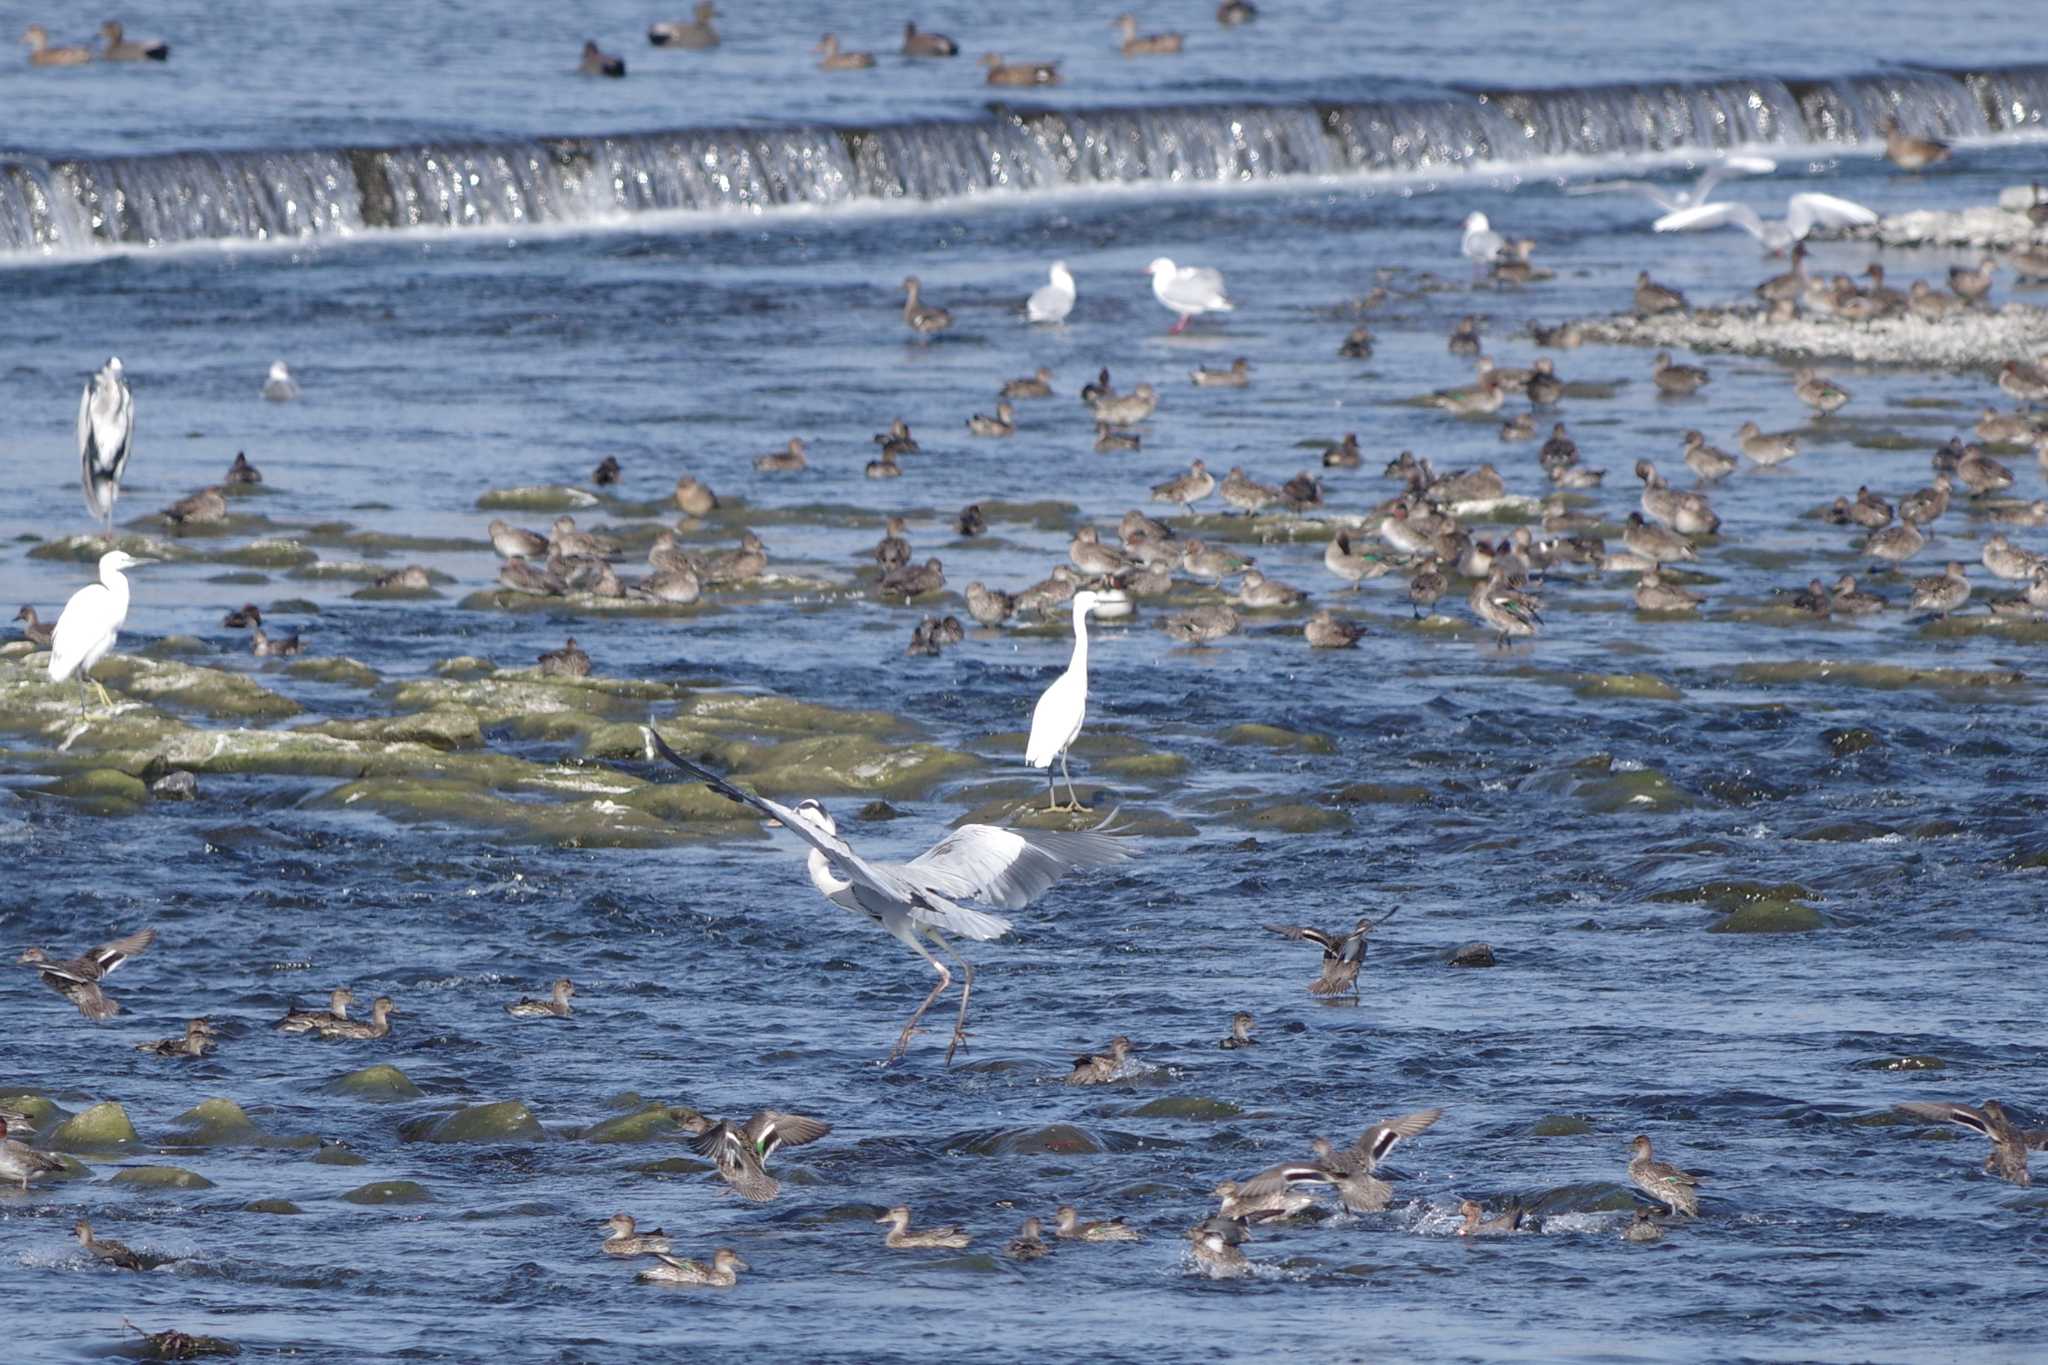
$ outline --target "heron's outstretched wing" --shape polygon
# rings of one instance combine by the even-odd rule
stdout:
[[[1732,225],[1742,227],[1760,240],[1764,239],[1764,226],[1758,215],[1748,205],[1724,201],[1717,201],[1675,211],[1659,218],[1651,224],[1656,232],[1697,231]]]
[[[675,753],[651,726],[641,726],[648,745],[662,757],[728,799],[745,805],[781,824],[820,852],[840,878],[898,905],[915,906],[918,902],[913,890],[885,870],[875,868],[853,852],[842,838],[824,833],[792,809],[734,786],[729,781]]]
[[[1814,229],[1875,225],[1879,216],[1867,207],[1838,197],[1819,193],[1799,193],[1788,198],[1786,226],[1795,240],[1802,239]]]
[[[1017,910],[1032,904],[1068,873],[1079,868],[1111,865],[1135,857],[1124,838],[1094,830],[1021,833],[988,825],[970,824],[961,827],[910,863],[887,869],[947,897]]]

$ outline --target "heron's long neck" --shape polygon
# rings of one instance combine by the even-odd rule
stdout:
[[[1073,621],[1075,636],[1075,643],[1069,671],[1085,678],[1087,667],[1088,651],[1087,612],[1085,608],[1077,607],[1074,612]]]

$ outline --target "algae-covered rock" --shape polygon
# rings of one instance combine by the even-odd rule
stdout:
[[[495,665],[487,659],[471,655],[462,655],[440,660],[435,663],[434,672],[439,676],[460,678],[487,675],[495,671]]]
[[[404,1141],[497,1143],[541,1141],[545,1135],[541,1125],[524,1103],[516,1099],[466,1107],[451,1114],[424,1116],[401,1125],[400,1136]]]
[[[1413,784],[1389,784],[1362,782],[1348,784],[1331,793],[1329,800],[1338,804],[1427,804],[1433,797],[1428,788]]]
[[[278,1198],[266,1198],[250,1201],[243,1206],[243,1212],[278,1215],[298,1215],[303,1213],[303,1208],[289,1200]]]
[[[179,634],[173,634],[152,642],[139,651],[143,656],[157,659],[211,655],[214,650],[208,643],[194,636]]]
[[[1258,723],[1243,723],[1231,727],[1223,736],[1224,742],[1233,745],[1259,746],[1274,749],[1326,754],[1336,752],[1336,742],[1326,735],[1288,730],[1278,726]]]
[[[197,1190],[214,1188],[215,1183],[192,1171],[174,1166],[160,1165],[126,1167],[113,1176],[113,1183],[150,1189],[173,1190]]]
[[[319,1087],[322,1093],[349,1097],[372,1102],[389,1102],[420,1097],[423,1092],[397,1067],[387,1064],[374,1064],[335,1078]]]
[[[1942,667],[1920,668],[1892,664],[1819,660],[1780,662],[1747,662],[1734,666],[1735,677],[1742,682],[1776,686],[1807,682],[1885,690],[1917,689],[1966,690],[2017,687],[2026,681],[2024,674],[2010,669],[1974,670]]]
[[[0,1094],[0,1110],[23,1116],[36,1131],[46,1133],[71,1116],[71,1111],[65,1110],[46,1097],[30,1092],[19,1092],[11,1094]]]
[[[133,1144],[138,1136],[125,1110],[118,1102],[106,1101],[92,1106],[66,1120],[49,1134],[47,1146],[60,1151],[87,1152],[120,1148]]]
[[[314,1164],[344,1167],[358,1167],[368,1164],[366,1158],[339,1142],[323,1143],[316,1154],[312,1159]]]
[[[1660,813],[1684,809],[1697,803],[1692,796],[1681,789],[1659,770],[1647,767],[1624,767],[1610,765],[1605,772],[1585,777],[1574,785],[1573,794],[1590,810],[1598,813],[1639,812]]]
[[[445,751],[482,748],[483,738],[478,719],[472,711],[454,707],[437,707],[430,710],[386,717],[326,721],[299,727],[296,733],[315,733],[359,741],[420,744]]]
[[[1681,700],[1683,694],[1679,688],[1663,680],[1647,674],[1616,674],[1591,673],[1575,675],[1572,684],[1575,694],[1588,698],[1628,698],[1667,701]]]
[[[261,1138],[262,1134],[237,1102],[225,1098],[208,1098],[173,1119],[173,1130],[168,1140],[175,1145],[189,1146],[244,1144]]]
[[[1491,945],[1476,941],[1460,945],[1449,952],[1445,959],[1448,965],[1459,968],[1492,968],[1498,963]]]
[[[703,1174],[716,1168],[710,1163],[687,1157],[674,1156],[634,1165],[632,1169],[638,1173],[658,1176]],[[781,1179],[783,1172],[779,1168],[776,1175]]]
[[[147,659],[132,655],[110,655],[95,670],[96,677],[130,697],[185,708],[216,718],[266,720],[280,719],[298,713],[299,705],[242,675],[177,661]]]
[[[314,807],[367,810],[401,822],[446,824],[493,829],[508,837],[565,847],[590,848],[668,848],[690,837],[690,828],[609,796],[569,802],[514,801],[465,783],[403,777],[379,777],[348,783],[314,799]],[[635,798],[652,805],[667,798]],[[627,794],[642,790],[636,783]]]
[[[365,664],[347,657],[295,658],[285,668],[286,674],[299,679],[357,687],[367,689],[376,687],[381,681],[380,675]]]
[[[583,1140],[598,1143],[639,1143],[673,1135],[682,1131],[669,1106],[652,1105],[634,1112],[615,1116],[590,1126],[582,1134]]]
[[[1186,771],[1189,762],[1180,755],[1160,752],[1130,754],[1099,760],[1094,764],[1095,769],[1108,775],[1137,780],[1154,780],[1178,777]]]
[[[945,1146],[978,1156],[1097,1155],[1109,1150],[1102,1140],[1085,1130],[1070,1124],[1057,1123],[1035,1128],[994,1130],[949,1140]]]
[[[1304,803],[1282,802],[1245,813],[1238,822],[1251,828],[1292,833],[1308,833],[1347,828],[1351,818],[1342,811]]]
[[[411,1180],[389,1180],[369,1183],[344,1193],[340,1198],[353,1204],[373,1206],[380,1205],[409,1205],[431,1202],[433,1198],[427,1187]]]
[[[32,790],[66,799],[83,811],[104,815],[125,815],[138,810],[148,797],[148,789],[143,782],[123,772],[104,768],[94,768],[66,775]]]
[[[752,752],[736,771],[757,789],[771,795],[861,794],[916,799],[927,794],[950,776],[977,766],[971,757],[930,744],[890,744],[863,734],[825,735],[789,741]]]
[[[546,512],[570,512],[596,506],[600,500],[589,491],[565,485],[529,485],[487,490],[477,498],[476,505],[479,510],[494,511]]]
[[[1556,1137],[1572,1137],[1588,1135],[1594,1131],[1592,1123],[1583,1117],[1574,1115],[1551,1115],[1537,1119],[1527,1130],[1528,1136],[1541,1138]]]
[[[1129,1117],[1186,1119],[1190,1120],[1219,1120],[1237,1117],[1243,1112],[1240,1107],[1227,1101],[1197,1096],[1175,1096],[1155,1099],[1126,1112]]]
[[[1733,911],[1711,927],[1710,933],[1799,933],[1816,931],[1825,927],[1825,922],[1818,909],[1795,900],[1760,900]]]

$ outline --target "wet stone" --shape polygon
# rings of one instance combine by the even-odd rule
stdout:
[[[1485,942],[1470,942],[1453,949],[1445,958],[1449,966],[1463,968],[1488,968],[1498,965],[1494,950]]]
[[[179,1167],[163,1165],[149,1165],[124,1168],[113,1176],[111,1183],[156,1190],[198,1190],[214,1188],[214,1183],[195,1172]]]
[[[391,1180],[368,1183],[339,1196],[347,1202],[360,1205],[407,1205],[431,1202],[432,1196],[425,1186],[411,1180]]]
[[[61,1151],[88,1152],[116,1149],[133,1144],[138,1136],[124,1108],[117,1102],[107,1101],[94,1105],[66,1120],[49,1134],[47,1146]]]
[[[141,781],[123,772],[100,767],[64,776],[35,789],[45,794],[64,798],[83,810],[101,815],[125,815],[138,809],[148,797],[148,790]]]
[[[1098,1155],[1108,1150],[1103,1141],[1084,1129],[1063,1122],[1036,1128],[995,1130],[952,1140],[945,1146],[978,1156]]]
[[[250,1201],[243,1206],[243,1212],[276,1215],[299,1215],[305,1211],[290,1200],[275,1198],[266,1198]]]
[[[1198,1120],[1219,1120],[1237,1117],[1243,1112],[1239,1106],[1228,1101],[1197,1096],[1175,1096],[1156,1099],[1125,1112],[1128,1117]]]
[[[653,1105],[634,1112],[609,1118],[587,1128],[581,1135],[584,1141],[599,1143],[641,1143],[678,1134],[683,1131],[667,1105]]]
[[[1822,737],[1830,753],[1840,759],[1883,746],[1882,742],[1874,732],[1861,727],[1836,728],[1825,731]]]
[[[503,1142],[536,1142],[544,1139],[545,1134],[536,1118],[522,1101],[509,1100],[466,1107],[448,1115],[427,1115],[400,1125],[400,1138],[405,1141],[498,1143]]]
[[[388,1064],[375,1064],[335,1078],[320,1087],[321,1093],[345,1096],[373,1102],[386,1102],[417,1098],[424,1093],[398,1068]]]
[[[1225,743],[1235,745],[1253,745],[1267,748],[1325,754],[1337,752],[1335,741],[1326,735],[1293,731],[1267,724],[1245,723],[1231,727],[1223,737]]]

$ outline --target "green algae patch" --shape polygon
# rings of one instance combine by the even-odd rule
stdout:
[[[289,1200],[278,1198],[267,1198],[250,1201],[243,1206],[242,1211],[249,1213],[276,1215],[299,1215],[304,1212],[301,1207]]]
[[[1351,818],[1344,812],[1306,803],[1283,802],[1242,813],[1236,822],[1252,829],[1298,834],[1320,832],[1348,828]]]
[[[1659,770],[1647,767],[1618,767],[1607,754],[1572,766],[1576,779],[1571,785],[1572,794],[1590,811],[1602,814],[1627,812],[1662,813],[1684,809],[1696,804],[1695,799]]]
[[[284,671],[292,678],[368,689],[376,687],[383,680],[377,672],[359,661],[347,657],[337,656],[325,658],[297,658],[287,664]]]
[[[153,642],[138,652],[144,657],[160,658],[194,657],[212,655],[215,651],[206,642],[189,635],[170,635]]]
[[[490,829],[511,837],[566,847],[655,848],[673,846],[687,835],[668,819],[607,796],[562,802],[510,799],[467,783],[395,776],[370,778],[345,784],[312,800],[313,807],[366,810],[403,823],[445,823]]]
[[[907,730],[906,722],[886,712],[839,709],[785,697],[725,692],[696,692],[678,711],[676,716],[696,721],[706,728],[768,738],[794,738],[822,735],[888,736]]]
[[[1331,793],[1328,799],[1334,803],[1343,805],[1364,804],[1426,804],[1432,800],[1432,794],[1427,787],[1411,784],[1386,784],[1365,782],[1348,784]]]
[[[209,552],[202,557],[212,562],[262,569],[289,569],[312,563],[318,558],[317,553],[295,540],[281,537],[258,538],[236,548]]]
[[[32,790],[65,799],[86,812],[103,815],[123,815],[133,813],[148,799],[148,790],[144,783],[126,773],[106,768],[94,768],[66,775]]]
[[[1825,920],[1817,909],[1802,902],[1790,900],[1764,900],[1745,906],[1729,914],[1709,928],[1714,933],[1771,934],[1815,932],[1825,927]]]
[[[28,558],[66,561],[94,565],[108,550],[118,548],[137,558],[160,561],[179,560],[191,557],[190,553],[176,542],[155,536],[124,532],[114,537],[112,545],[100,534],[76,534],[36,544],[27,552]]]
[[[331,1143],[322,1146],[312,1159],[314,1164],[343,1167],[360,1167],[368,1164],[367,1158],[339,1143]]]
[[[48,1147],[62,1151],[89,1152],[119,1149],[136,1143],[138,1136],[124,1108],[117,1102],[108,1101],[94,1105],[66,1120],[48,1135]]]
[[[411,1180],[389,1180],[369,1183],[342,1194],[339,1198],[353,1204],[369,1206],[394,1205],[413,1205],[432,1202],[433,1197],[425,1186]]]
[[[1185,758],[1176,754],[1159,752],[1155,753],[1139,753],[1097,760],[1093,768],[1105,774],[1138,781],[1171,779],[1184,775],[1189,765]]]
[[[1321,754],[1335,753],[1337,746],[1329,736],[1307,732],[1291,731],[1278,726],[1256,723],[1245,723],[1231,727],[1223,736],[1224,743],[1233,745],[1256,746],[1279,750],[1288,750]]]
[[[72,1115],[44,1096],[30,1092],[21,1092],[13,1094],[0,1094],[0,1109],[24,1117],[38,1132],[46,1132]]]
[[[1902,665],[1821,660],[1817,661],[1751,662],[1735,665],[1734,674],[1739,682],[1775,687],[1808,682],[1881,690],[1923,689],[1973,691],[2021,687],[2027,680],[2022,672],[2005,669],[1916,668]]]
[[[219,719],[276,720],[298,713],[299,705],[240,674],[175,661],[145,659],[135,655],[109,656],[95,669],[95,676],[128,696],[153,703],[171,705]]]
[[[548,512],[572,512],[597,506],[599,497],[583,489],[566,485],[528,485],[487,490],[478,497],[475,505],[479,510],[494,511]]]
[[[1189,1120],[1221,1120],[1237,1117],[1243,1112],[1240,1107],[1227,1101],[1197,1096],[1177,1096],[1156,1099],[1126,1112],[1127,1117],[1184,1119]]]
[[[1056,1156],[1099,1155],[1109,1150],[1102,1139],[1082,1128],[1063,1122],[1026,1129],[1003,1129],[970,1134],[947,1141],[945,1147],[976,1156]]]
[[[441,677],[464,678],[489,675],[495,671],[495,665],[489,660],[475,655],[461,655],[435,661],[433,671]]]
[[[1549,1115],[1541,1118],[1530,1125],[1526,1131],[1529,1136],[1539,1138],[1574,1137],[1590,1135],[1594,1130],[1592,1123],[1584,1117],[1576,1115]]]
[[[400,1125],[400,1138],[405,1141],[481,1143],[536,1142],[545,1139],[544,1131],[536,1118],[522,1101],[510,1100],[466,1107],[451,1114],[424,1116]]]
[[[678,1134],[683,1131],[670,1106],[652,1105],[634,1112],[615,1116],[590,1126],[581,1135],[583,1141],[598,1143],[641,1143]]]
[[[442,751],[482,748],[483,737],[479,721],[473,712],[458,707],[437,707],[429,710],[388,717],[374,717],[352,720],[334,720],[298,727],[296,733],[325,735],[362,742],[419,744]]]
[[[910,799],[922,798],[951,776],[977,767],[974,758],[926,742],[907,745],[884,742],[864,734],[830,734],[779,743],[748,753],[735,772],[763,793],[797,795],[855,794]]]
[[[659,1176],[703,1174],[716,1168],[710,1163],[687,1157],[668,1157],[634,1165],[631,1169],[640,1174]],[[775,1175],[780,1179],[785,1177],[779,1168]]]
[[[1570,676],[1570,685],[1575,695],[1590,699],[1616,698],[1667,701],[1682,700],[1683,694],[1679,688],[1653,675],[1638,673],[1582,673]]]
[[[237,1102],[225,1098],[208,1098],[173,1119],[173,1131],[166,1141],[181,1146],[246,1145],[263,1141],[265,1137]]]
[[[397,1067],[387,1064],[376,1064],[336,1077],[319,1087],[321,1093],[347,1097],[372,1102],[389,1102],[419,1098],[424,1092]]]
[[[214,1182],[190,1170],[168,1165],[148,1165],[124,1168],[111,1179],[114,1184],[157,1190],[198,1190],[214,1188]]]

